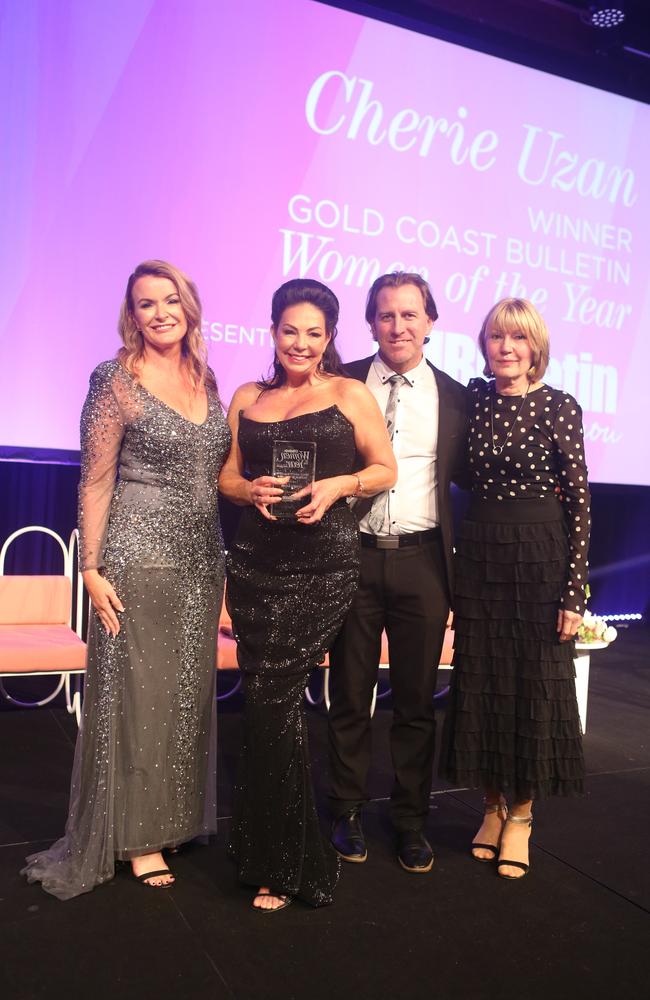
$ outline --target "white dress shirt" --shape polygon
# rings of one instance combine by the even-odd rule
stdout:
[[[418,365],[406,373],[398,395],[393,438],[393,448],[398,467],[398,483],[389,491],[387,511],[382,530],[376,533],[380,537],[428,530],[438,525],[437,498],[437,469],[436,465],[439,397],[434,373],[423,357]],[[390,388],[389,379],[396,373],[377,355],[372,363],[365,383],[378,401],[381,411],[385,414]],[[359,522],[361,532],[374,533],[368,528],[367,515]]]

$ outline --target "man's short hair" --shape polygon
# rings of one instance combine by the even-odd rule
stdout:
[[[395,271],[380,276],[374,281],[369,291],[366,304],[365,318],[369,325],[374,322],[377,309],[377,298],[380,291],[386,287],[398,287],[411,284],[415,286],[421,291],[426,314],[433,323],[438,319],[438,313],[430,287],[424,278],[420,274],[413,272]]]

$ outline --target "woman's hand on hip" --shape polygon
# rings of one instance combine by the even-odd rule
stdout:
[[[289,480],[288,476],[282,477],[262,476],[253,480],[249,483],[250,489],[250,503],[257,508],[266,519],[273,520],[278,520],[268,511],[268,505],[275,503],[282,499],[284,492],[282,488]]]
[[[83,571],[82,576],[93,606],[107,634],[116,637],[120,630],[120,623],[116,612],[124,612],[124,608],[112,585],[96,569]]]
[[[571,611],[561,609],[558,611],[557,626],[557,630],[561,642],[574,638],[582,622],[582,615]]]

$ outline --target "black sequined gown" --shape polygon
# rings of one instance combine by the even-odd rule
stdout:
[[[320,664],[340,628],[357,587],[359,561],[357,524],[344,500],[336,502],[316,526],[265,520],[255,508],[246,508],[228,558],[228,606],[232,617],[244,687],[245,709],[242,757],[236,790],[231,849],[238,865],[241,882],[254,886],[269,886],[274,893],[295,896],[314,906],[330,904],[339,869],[338,858],[321,835],[312,792],[303,694],[309,671]],[[269,474],[274,440],[316,441],[316,480],[348,473],[354,468],[355,450],[353,427],[336,406],[332,407],[279,422],[257,422],[240,415],[239,443],[251,478]]]
[[[454,668],[443,737],[442,774],[454,784],[500,790],[520,801],[582,792],[584,764],[579,716],[575,690],[574,641],[560,643],[556,627],[560,607],[581,614],[584,608],[590,523],[590,499],[584,453],[581,410],[573,396],[545,385],[523,397],[499,395],[480,378],[469,384],[470,427],[469,458],[472,477],[472,496],[469,511],[456,536],[454,624],[455,632]],[[561,486],[562,503],[555,492]]]
[[[69,813],[64,837],[47,850],[30,856],[23,873],[63,900],[87,891],[113,877],[116,862],[161,850],[216,831],[215,636],[226,568],[217,503],[217,477],[230,443],[230,432],[216,394],[210,391],[208,416],[202,425],[192,423],[144,389],[115,361],[100,364],[93,374],[81,421],[82,468],[79,495],[80,558],[82,570],[96,568],[111,582],[125,609],[117,638],[107,636],[95,613],[91,614],[83,712],[73,768]]]

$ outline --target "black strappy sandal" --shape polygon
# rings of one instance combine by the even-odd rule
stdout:
[[[530,865],[522,862],[504,859],[499,858],[497,865],[497,872],[500,877],[511,880],[520,880],[530,871]],[[526,824],[532,828],[532,814],[522,817],[514,816],[510,813],[507,817],[506,822],[510,822],[522,824]],[[503,866],[509,866],[521,869],[522,875],[512,875],[506,874],[499,870]]]
[[[149,888],[158,889],[164,889],[171,888],[175,882],[175,878],[169,868],[165,869],[152,871],[143,873],[140,875],[133,875],[134,878],[143,885]],[[172,881],[159,884],[153,884],[147,881],[149,879],[165,875],[172,875]]]
[[[495,813],[503,809],[503,820],[497,844],[492,844],[477,842],[472,842],[470,846],[471,855],[477,862],[484,863],[493,863],[498,854],[500,845],[501,837],[505,823],[508,817],[508,811],[505,802],[501,798],[500,802],[485,804],[484,815]],[[487,850],[491,852],[492,856],[487,858],[477,856],[474,852],[475,848]]]

